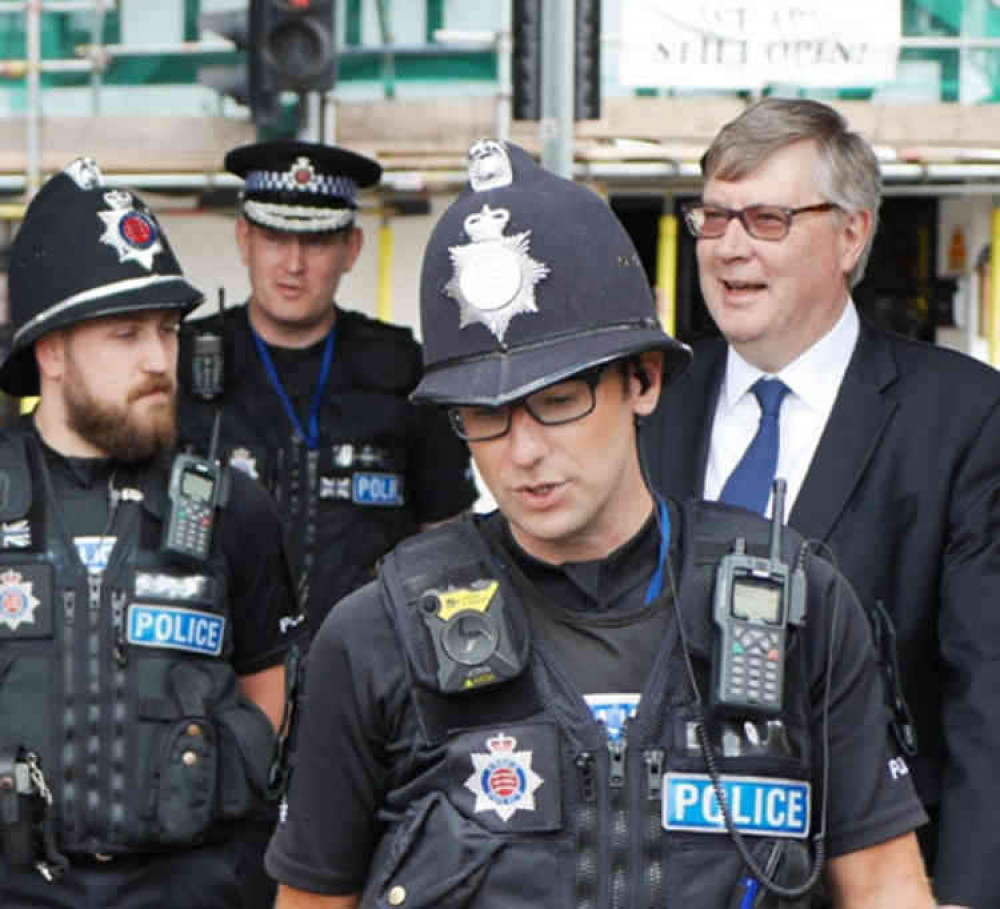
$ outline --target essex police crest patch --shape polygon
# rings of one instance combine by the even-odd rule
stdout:
[[[510,219],[510,212],[504,208],[494,209],[485,204],[480,211],[465,217],[464,228],[472,243],[448,248],[454,272],[444,291],[459,303],[460,311],[460,329],[476,322],[485,325],[502,343],[511,319],[518,314],[537,312],[534,289],[550,272],[548,265],[537,261],[528,254],[531,230],[508,236],[502,234]]]
[[[154,256],[163,251],[158,224],[151,215],[136,208],[132,195],[127,191],[115,190],[104,194],[104,200],[111,210],[96,213],[106,227],[101,242],[113,247],[118,254],[120,262],[135,261],[148,271],[152,271]]]
[[[502,732],[485,740],[489,753],[470,753],[474,771],[464,782],[464,786],[475,795],[474,812],[495,811],[503,821],[508,821],[517,810],[532,811],[536,809],[535,792],[545,781],[532,770],[532,751],[515,751],[517,739]]]
[[[33,582],[24,579],[19,571],[9,570],[0,574],[0,625],[5,625],[15,632],[21,624],[33,624],[35,620],[35,610],[41,603],[33,593]]]

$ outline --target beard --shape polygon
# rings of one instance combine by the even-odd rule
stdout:
[[[175,386],[167,377],[153,378],[130,392],[123,406],[98,400],[90,391],[82,375],[78,374],[65,384],[65,400],[67,423],[73,431],[112,459],[124,463],[131,463],[148,459],[162,451],[172,448],[176,441]],[[144,413],[139,413],[132,405],[146,395],[161,391],[167,393],[169,400],[164,404],[146,408]]]

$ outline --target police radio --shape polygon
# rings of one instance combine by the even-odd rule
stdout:
[[[170,505],[161,548],[166,553],[184,560],[203,562],[209,557],[217,512],[223,501],[223,472],[217,461],[179,452],[172,463],[168,489]]]
[[[519,675],[523,667],[514,647],[498,582],[491,579],[479,579],[464,587],[450,587],[444,590],[429,590],[423,596],[419,610],[431,637],[437,663],[437,679],[440,690],[445,693],[456,694],[500,683]]]
[[[224,344],[221,330],[225,304],[225,291],[220,287],[218,295],[220,332],[209,329],[202,329],[195,332],[192,339],[190,363],[190,383],[192,394],[206,401],[216,400],[222,393],[224,384]]]
[[[713,704],[724,710],[752,713],[776,714],[782,707],[788,626],[792,621],[800,622],[804,614],[804,583],[792,582],[794,573],[782,559],[782,527],[786,483],[780,478],[774,484],[769,557],[763,558],[749,556],[744,539],[737,539],[732,552],[723,557],[717,569],[713,613],[716,630],[712,684]]]

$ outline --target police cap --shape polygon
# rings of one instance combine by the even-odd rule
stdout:
[[[229,152],[224,159],[224,168],[246,180],[241,202],[243,214],[251,223],[281,231],[300,232],[329,232],[353,225],[358,190],[376,184],[381,176],[381,166],[373,160],[339,147],[293,140],[278,140],[242,146]]]
[[[412,396],[413,400],[443,404],[503,404],[591,367],[648,350],[662,350],[665,358],[664,382],[681,372],[690,360],[690,350],[665,333],[659,323],[652,294],[642,263],[625,229],[603,199],[589,189],[548,172],[516,145],[486,138],[469,150],[469,181],[464,191],[442,216],[431,235],[424,255],[420,292],[425,375]]]
[[[15,396],[38,394],[39,379],[32,347],[38,338],[54,330],[92,318],[140,310],[175,309],[184,314],[202,302],[203,295],[185,280],[178,262],[157,219],[142,200],[127,190],[108,188],[94,160],[81,158],[47,181],[28,206],[12,246],[8,282],[13,338],[11,348],[0,369],[0,388]]]

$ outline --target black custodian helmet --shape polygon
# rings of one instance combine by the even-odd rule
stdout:
[[[10,351],[0,368],[0,388],[14,396],[38,394],[39,380],[33,349],[35,341],[51,331],[89,319],[138,310],[176,309],[184,313],[201,303],[203,295],[185,280],[176,258],[156,218],[142,200],[127,191],[105,187],[99,168],[91,159],[80,158],[49,180],[30,203],[12,246],[8,281],[13,339]]]
[[[430,237],[423,261],[420,296],[425,375],[411,397],[416,401],[443,404],[483,404],[496,407],[599,364],[650,350],[665,352],[664,383],[679,374],[690,361],[690,349],[665,333],[658,320],[652,291],[632,241],[606,202],[591,190],[541,168],[521,147],[487,138],[470,147],[468,186],[441,218]]]

